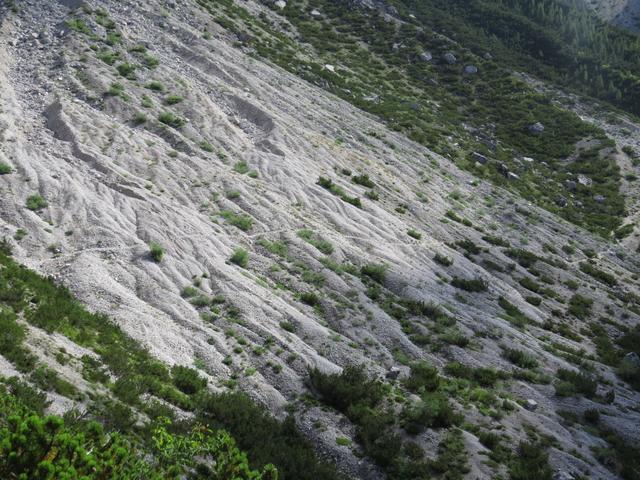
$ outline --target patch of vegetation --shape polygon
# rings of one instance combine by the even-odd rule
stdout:
[[[170,112],[163,112],[158,116],[158,120],[162,123],[176,129],[180,128],[186,124],[186,122],[183,118],[179,117],[174,114]]]
[[[618,284],[614,276],[597,268],[590,263],[586,262],[581,262],[579,265],[580,270],[585,273],[591,276],[597,280],[611,287],[612,287]]]
[[[298,237],[302,239],[313,246],[322,253],[326,255],[330,255],[334,251],[334,247],[329,241],[322,239],[319,235],[315,234],[312,230],[304,229],[297,232]]]
[[[468,279],[458,278],[460,277],[455,277],[451,280],[450,284],[456,288],[464,290],[470,292],[482,292],[488,290],[488,285],[485,279],[481,278]]]
[[[446,256],[439,253],[435,253],[437,254],[434,257],[434,261],[437,263],[446,267],[450,266],[453,264],[453,260]]]
[[[241,248],[237,248],[232,255],[229,260],[232,263],[244,268],[248,266],[249,257],[249,253],[245,250]]]
[[[0,162],[0,175],[4,175],[12,173],[12,169],[11,166],[6,163],[2,162]]]
[[[34,194],[27,197],[26,204],[26,208],[33,211],[37,211],[42,209],[46,207],[47,203],[41,195],[37,194]]]
[[[333,194],[339,197],[344,201],[359,208],[362,208],[361,202],[359,198],[349,196],[343,188],[337,185],[331,180],[327,178],[323,177],[319,177],[317,184],[329,191]]]
[[[150,242],[149,247],[149,251],[150,255],[154,262],[159,263],[161,262],[165,254],[165,250],[164,249],[161,245],[156,242]]]
[[[248,231],[252,228],[253,224],[253,219],[249,216],[245,214],[237,214],[229,210],[221,210],[218,214],[228,223],[238,228],[243,231]]]

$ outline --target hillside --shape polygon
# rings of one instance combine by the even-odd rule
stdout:
[[[586,0],[585,4],[596,12],[601,17],[605,20],[615,25],[635,31],[638,31],[640,23],[640,3],[636,0]]]
[[[424,479],[635,479],[640,478],[640,297],[637,218],[638,130],[634,48],[612,29],[610,69],[613,91],[587,98],[592,81],[574,84],[545,54],[535,61],[524,30],[520,46],[490,31],[505,18],[487,13],[490,2],[475,2],[460,16],[462,2],[345,2],[334,0],[271,2],[219,0],[63,0],[35,2],[17,0],[0,7],[0,371],[0,477],[61,478],[71,458],[77,477],[103,478]],[[553,27],[541,18],[529,31],[545,39]],[[587,54],[599,66],[604,54],[596,49]],[[629,102],[614,102],[622,87]],[[478,13],[492,25],[477,27]],[[523,13],[504,9],[517,22]]]

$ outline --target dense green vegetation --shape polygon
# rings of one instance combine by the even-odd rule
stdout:
[[[299,53],[300,47],[255,19],[242,18],[244,14],[231,7],[221,7],[230,18],[239,18],[251,32],[267,31],[275,41],[262,41],[263,35],[256,35],[251,41],[258,53],[315,84],[321,85],[357,106],[381,117],[394,129],[454,160],[462,167],[509,188],[570,220],[605,235],[617,227],[624,212],[624,203],[618,190],[619,172],[614,160],[598,151],[611,144],[602,131],[583,122],[575,115],[554,105],[547,96],[538,94],[509,72],[513,62],[501,62],[474,55],[473,51],[451,43],[432,30],[419,30],[417,21],[411,20],[401,25],[389,22],[377,11],[346,7],[338,0],[316,0],[309,3],[293,0],[281,12],[298,30],[301,36],[327,62],[349,66],[349,70],[328,71],[321,63],[305,60]],[[563,181],[579,173],[593,176],[594,183],[591,189],[579,187],[574,194],[577,200],[561,208],[555,201],[564,194]],[[598,139],[600,144],[588,150],[580,151],[577,160],[570,162],[564,160],[575,152],[577,141],[586,138]],[[467,155],[470,151],[479,151],[496,160],[482,166],[476,165]],[[524,168],[516,161],[518,156],[534,157],[537,169]],[[536,122],[543,122],[546,128],[540,136],[530,133],[528,127]],[[438,59],[443,55],[454,50],[459,62],[451,65]],[[318,182],[338,195],[345,193],[327,178]],[[471,63],[479,67],[479,74],[462,75],[462,67]],[[429,9],[430,19],[446,16],[447,8]],[[241,32],[241,25],[225,21],[222,26]],[[322,18],[314,18],[308,13],[312,7],[322,11]],[[435,61],[422,61],[420,55],[428,50]],[[506,170],[517,172],[518,179],[506,178]],[[460,125],[464,123],[473,127],[474,137]],[[607,201],[600,203],[594,200],[595,195],[602,195]],[[452,148],[452,137],[458,141],[460,148]],[[213,8],[209,2],[201,0],[202,5]],[[434,100],[438,100],[438,109],[433,107]],[[468,44],[477,45],[471,38]]]
[[[170,370],[124,333],[106,316],[89,312],[64,288],[18,264],[10,256],[10,244],[0,241],[0,350],[5,358],[36,386],[72,398],[87,398],[54,371],[41,364],[25,343],[26,323],[50,332],[56,332],[97,354],[97,358],[82,356],[84,379],[94,388],[99,384],[109,390],[109,396],[92,389],[88,397],[86,421],[41,416],[48,403],[40,391],[17,379],[5,380],[10,390],[0,389],[0,476],[10,478],[24,473],[27,478],[64,478],[65,469],[74,468],[80,473],[94,467],[101,475],[92,478],[191,478],[245,479],[276,479],[275,465],[279,479],[339,478],[334,467],[318,459],[311,444],[301,436],[292,418],[282,423],[269,416],[265,409],[241,394],[213,394],[208,392],[205,379],[195,369],[176,365]],[[174,407],[196,412],[198,422],[173,421]],[[230,431],[244,451],[249,452],[249,463],[244,453],[236,448],[233,439],[221,429]],[[141,423],[140,413],[145,413],[150,421]],[[102,449],[93,447],[106,444],[111,447]],[[151,396],[142,402],[142,394]],[[213,464],[206,459],[220,461]]]

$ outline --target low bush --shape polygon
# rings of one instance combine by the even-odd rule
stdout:
[[[46,207],[47,203],[41,195],[35,194],[28,197],[26,201],[26,208],[32,211],[37,211],[42,209]]]
[[[188,395],[192,395],[202,390],[206,387],[207,383],[206,379],[200,376],[196,370],[188,367],[176,365],[171,370],[172,379],[174,384],[179,390]]]
[[[230,262],[239,266],[243,268],[247,267],[249,259],[249,253],[245,250],[241,248],[237,248],[233,254],[230,258]]]
[[[165,253],[164,249],[159,243],[155,242],[150,242],[149,246],[150,252],[149,250],[150,255],[154,262],[159,263],[163,260]]]
[[[487,281],[481,278],[467,279],[463,279],[458,277],[454,277],[451,281],[451,285],[456,288],[464,290],[470,292],[480,292],[488,290],[488,286]]]

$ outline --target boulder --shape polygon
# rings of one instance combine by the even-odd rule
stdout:
[[[507,179],[513,181],[519,180],[519,176],[513,172],[508,172],[507,175]]]
[[[488,52],[486,52],[483,56],[484,59],[487,60],[492,60],[493,58],[492,54]]]
[[[623,360],[624,362],[633,366],[637,368],[640,368],[640,356],[638,356],[638,354],[634,352],[631,352],[625,355]]]
[[[284,9],[287,5],[286,1],[282,0],[275,0],[277,1],[273,4],[280,9]]]
[[[539,122],[534,123],[528,126],[528,130],[531,134],[535,135],[539,135],[543,133],[545,129],[544,125]]]
[[[391,380],[396,380],[399,376],[401,372],[400,368],[395,367],[391,367],[387,373],[386,372],[385,378]]]
[[[317,9],[313,9],[310,13],[311,16],[317,18],[322,16],[322,15]]]
[[[323,69],[330,71],[331,73],[335,73],[335,66],[330,64],[325,64],[323,67]]]
[[[570,191],[575,191],[577,188],[577,184],[575,181],[571,180],[565,180],[565,187]]]
[[[555,202],[557,206],[561,208],[565,208],[568,204],[568,202],[566,198],[564,197],[559,197]]]
[[[433,57],[431,53],[429,52],[424,52],[419,55],[419,57],[420,61],[425,62],[429,62],[431,61]]]
[[[522,157],[522,160],[527,163],[533,163],[534,161],[534,159],[530,157]]]
[[[452,53],[448,52],[442,56],[442,60],[448,64],[451,65],[455,64],[457,61],[457,59]]]
[[[463,73],[467,75],[473,75],[478,73],[478,68],[474,65],[466,65],[463,70]]]
[[[530,411],[534,411],[537,410],[538,406],[538,402],[532,399],[527,399],[524,405],[524,408]]]
[[[487,163],[488,162],[488,158],[485,156],[477,152],[473,152],[471,155],[472,159],[473,160],[483,165]]]
[[[502,175],[507,176],[509,172],[508,168],[504,163],[500,163],[499,165],[498,163],[497,169]]]
[[[585,176],[586,175],[578,175],[578,183],[586,187],[590,187],[591,186],[593,182],[590,178]]]
[[[594,201],[595,201],[600,204],[604,203],[606,199],[607,198],[601,195],[596,195],[593,197]]]

